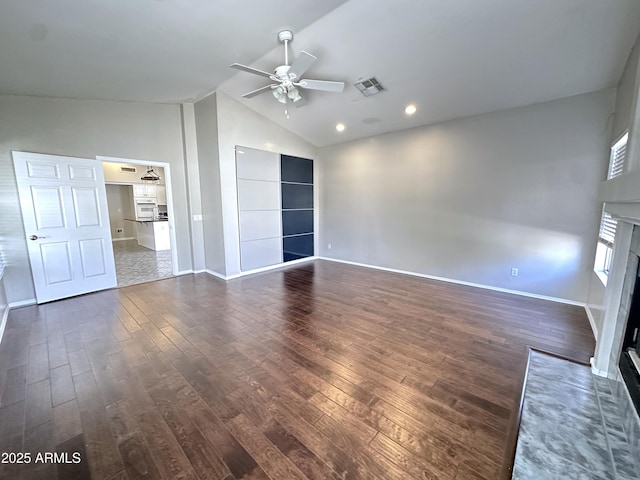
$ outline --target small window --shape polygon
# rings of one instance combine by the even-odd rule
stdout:
[[[594,267],[594,272],[598,275],[602,282],[606,285],[611,264],[612,258],[614,241],[617,227],[617,222],[603,209],[602,217],[600,227]],[[625,170],[626,150],[628,139],[628,131],[614,143],[611,148],[610,159],[607,179],[612,179],[622,174]]]
[[[611,215],[603,211],[597,247],[594,270],[601,280],[606,285],[611,264],[614,242],[617,226],[616,220],[611,217]]]
[[[608,179],[611,179],[620,175],[623,173],[625,166],[626,154],[626,150],[628,138],[628,133],[625,133],[611,148],[610,160],[608,174]]]

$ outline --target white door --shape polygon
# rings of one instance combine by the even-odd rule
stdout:
[[[21,205],[23,220],[37,300],[40,303],[113,287],[117,284],[112,246],[105,186],[101,161],[97,160],[20,152],[12,152]]]

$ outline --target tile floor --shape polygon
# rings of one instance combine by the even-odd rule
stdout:
[[[117,280],[119,287],[147,282],[172,276],[172,267],[171,250],[155,251],[139,245],[136,240],[125,240],[113,242]]]
[[[590,368],[537,352],[532,353],[526,385],[522,418],[512,479],[518,480],[547,479],[598,480],[602,479],[623,480],[640,479],[640,471],[634,463],[633,449],[628,443],[623,424],[607,380],[592,375]]]

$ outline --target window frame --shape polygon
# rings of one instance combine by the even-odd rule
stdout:
[[[615,235],[617,228],[617,222],[610,214],[606,212],[603,206],[593,270],[605,286],[606,286],[611,265],[613,254]],[[611,144],[610,152],[609,164],[607,172],[607,180],[610,180],[625,173],[626,169],[627,151],[629,132],[627,130]]]
[[[610,154],[609,165],[607,173],[607,181],[625,173],[626,169],[627,151],[629,135],[629,131],[626,131],[613,143],[610,149]]]

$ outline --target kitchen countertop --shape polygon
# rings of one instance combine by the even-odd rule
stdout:
[[[138,220],[134,219],[126,218],[123,220],[129,221],[143,223],[165,222],[168,221],[168,217],[155,217],[154,219],[150,220]]]

